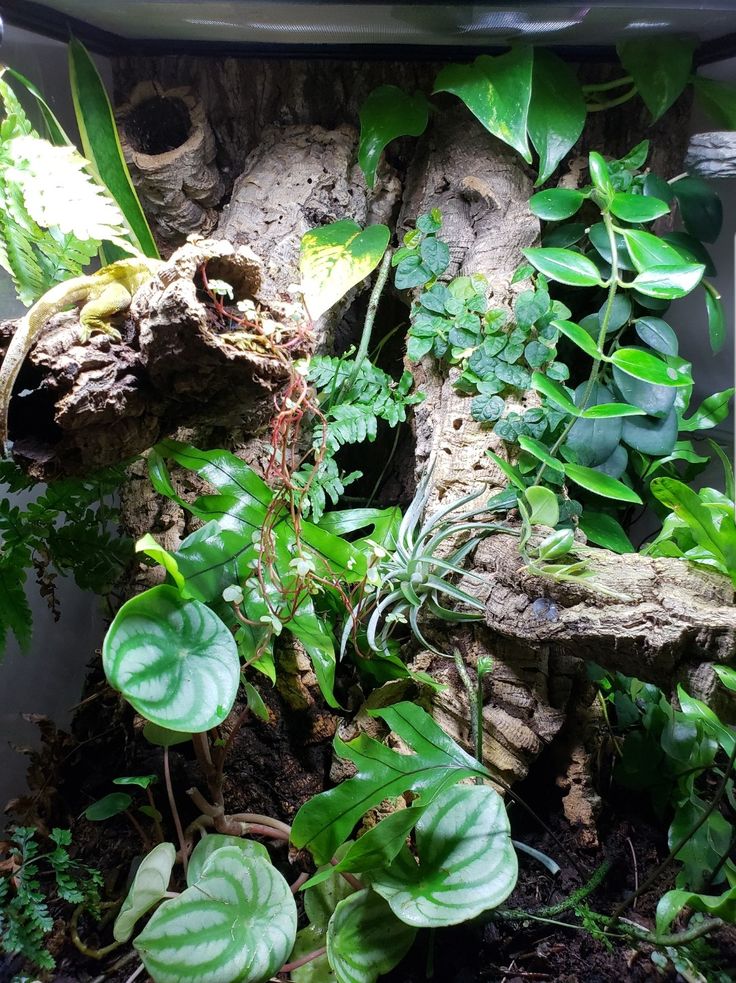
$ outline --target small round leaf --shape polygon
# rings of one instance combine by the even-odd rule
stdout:
[[[109,682],[147,720],[173,731],[202,732],[221,724],[232,707],[238,687],[240,663],[234,638],[221,620],[204,604],[195,600],[184,601],[174,587],[163,584],[129,600],[118,613],[108,631],[103,646],[103,666]]]
[[[84,812],[85,818],[91,821],[103,821],[123,812],[131,805],[132,799],[129,794],[120,792],[121,793],[111,793],[105,796],[101,799],[91,804]]]
[[[289,956],[296,936],[297,916],[296,906],[288,884],[271,863],[256,857],[249,857],[236,846],[225,846],[215,851],[205,865],[199,880],[177,897],[162,904],[133,943],[154,983],[204,983],[262,983],[277,972]]]

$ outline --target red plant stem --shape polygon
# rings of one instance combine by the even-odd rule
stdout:
[[[301,886],[309,879],[310,875],[303,871],[293,883],[290,887],[291,893],[295,895],[298,891]]]
[[[180,847],[183,868],[185,876],[187,871],[188,859],[186,844],[180,818],[176,804],[171,780],[169,764],[169,750],[168,746],[164,748],[163,760],[165,781],[169,803]]]
[[[290,972],[320,957],[326,953],[326,947],[321,947],[290,963],[284,964],[279,972],[280,973]]]

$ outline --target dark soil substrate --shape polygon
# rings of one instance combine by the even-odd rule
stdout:
[[[81,814],[88,804],[116,789],[111,778],[133,774],[162,773],[162,752],[139,737],[129,712],[101,682],[77,714],[73,740],[46,725],[43,756],[32,761],[31,776],[36,794],[19,802],[20,822],[41,821],[47,826],[71,826],[78,858],[104,871],[107,896],[113,900],[123,897],[132,859],[143,852],[140,838],[123,815],[101,823],[90,823]],[[651,961],[649,950],[626,943],[605,944],[578,928],[528,921],[478,924],[420,934],[407,959],[385,979],[387,983],[418,983],[432,978],[437,983],[503,983],[686,980],[671,967],[661,970]],[[240,731],[226,769],[226,801],[229,811],[259,811],[290,821],[303,800],[326,786],[331,758],[331,734],[325,732],[324,719],[291,712],[266,685],[262,689],[271,713],[270,723],[251,722]],[[603,885],[589,900],[594,911],[608,912],[635,887],[635,878],[651,870],[667,851],[664,824],[652,814],[645,799],[609,791],[599,826],[601,850],[582,850],[562,812],[551,759],[543,758],[519,792],[553,830],[583,871],[592,872],[606,855],[614,865]],[[581,878],[553,838],[517,806],[510,807],[514,837],[553,857],[563,868],[555,878],[530,857],[521,854],[518,886],[506,904],[529,911],[560,901],[581,885]],[[138,964],[127,945],[100,962],[83,957],[68,939],[69,906],[59,906],[51,944],[59,969],[45,978],[60,983],[90,983],[94,980],[124,983]],[[700,971],[707,983],[736,980],[736,928],[724,928],[699,948]],[[170,749],[172,776],[184,824],[195,815],[185,790],[200,782],[188,744]],[[114,910],[100,927],[82,916],[78,932],[90,948],[109,944]],[[640,899],[631,917],[651,928],[657,897],[672,884],[666,880]],[[271,853],[288,880],[309,862],[300,855],[290,864],[283,846]],[[154,791],[169,839],[174,840],[162,781]],[[8,983],[21,968],[17,960],[0,960],[0,983]],[[576,922],[568,913],[558,919]],[[636,875],[631,851],[638,858]]]

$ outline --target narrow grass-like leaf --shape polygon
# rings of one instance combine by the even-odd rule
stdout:
[[[158,259],[158,250],[134,188],[124,158],[111,105],[96,66],[82,43],[73,37],[69,43],[69,70],[74,106],[85,155],[95,168],[102,182],[109,190],[124,215],[130,231],[130,240],[145,256]]]

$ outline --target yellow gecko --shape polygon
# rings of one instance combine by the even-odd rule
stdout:
[[[80,306],[81,341],[85,343],[93,332],[102,332],[119,341],[121,335],[109,322],[110,318],[128,308],[136,291],[158,273],[164,264],[161,260],[145,258],[141,256],[114,262],[94,273],[70,279],[51,288],[25,314],[13,336],[0,369],[0,444],[7,458],[9,454],[8,427],[8,411],[13,388],[20,370],[30,350],[51,317],[75,305]]]

